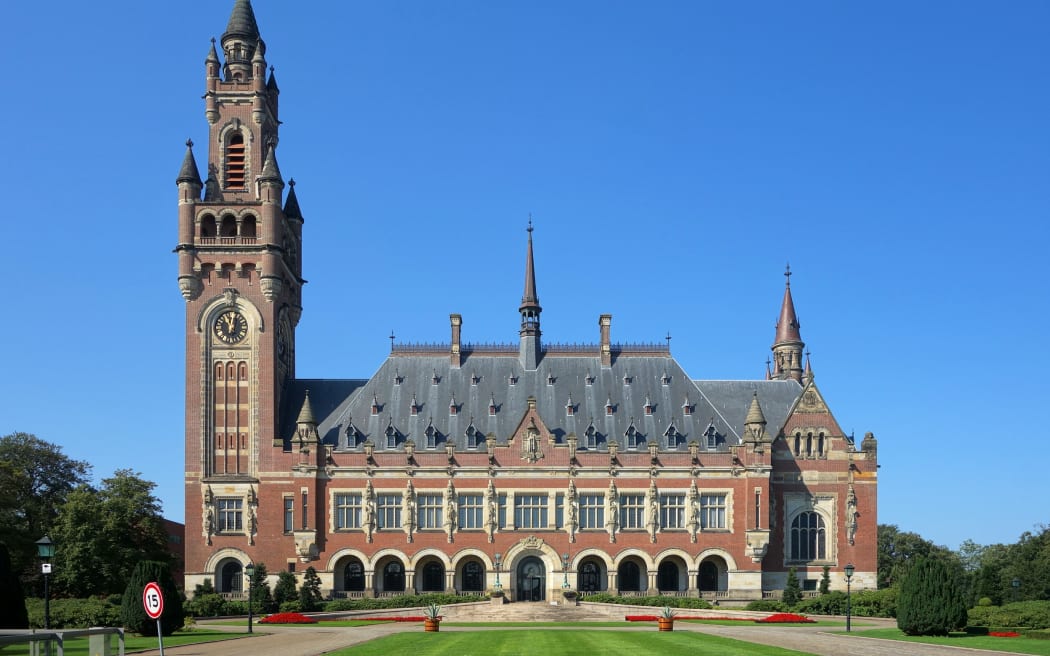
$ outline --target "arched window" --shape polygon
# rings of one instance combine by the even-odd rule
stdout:
[[[226,186],[230,188],[244,188],[245,184],[245,171],[246,153],[244,137],[240,132],[235,132],[229,138],[226,145],[225,172]]]
[[[658,589],[661,591],[679,591],[679,570],[675,562],[669,561],[665,561],[660,563],[658,570]]]
[[[826,559],[826,531],[824,519],[817,513],[812,511],[807,511],[800,514],[794,519],[791,526],[790,549],[790,560],[795,561],[801,561],[822,560]]]
[[[237,226],[235,217],[231,215],[226,215],[222,217],[220,228],[220,237],[236,237],[237,233]]]
[[[243,591],[243,570],[241,564],[235,561],[228,561],[221,567],[219,580],[220,586],[218,592],[222,593],[239,592]]]
[[[596,592],[601,590],[600,566],[591,559],[582,563],[579,570],[579,589],[583,592]]]
[[[625,561],[619,566],[618,573],[618,589],[621,591],[641,591],[640,583],[641,579],[640,574],[640,569],[637,563],[633,561]]]
[[[343,589],[346,591],[364,591],[365,587],[365,581],[364,568],[362,564],[358,559],[355,558],[346,564],[343,575]]]
[[[209,214],[202,217],[200,224],[200,237],[203,239],[212,239],[216,237],[217,233],[217,226],[215,217]]]
[[[404,569],[400,562],[392,561],[387,564],[383,569],[383,590],[389,592],[404,592],[405,588],[405,584]]]
[[[481,592],[484,588],[484,569],[480,562],[471,560],[464,564],[463,571],[463,579],[462,583],[463,591],[474,592]]]
[[[422,585],[421,590],[424,592],[443,592],[445,588],[445,570],[441,563],[436,561],[430,561],[423,566],[422,575]]]
[[[257,235],[257,231],[256,218],[251,215],[246,215],[242,220],[240,234],[241,237],[248,238],[255,238]]]

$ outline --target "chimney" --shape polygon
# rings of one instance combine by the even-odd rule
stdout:
[[[602,367],[611,367],[612,361],[611,354],[610,331],[612,314],[602,314],[599,319],[600,333],[600,354]]]
[[[451,343],[450,358],[452,367],[457,368],[461,366],[462,359],[461,352],[461,334],[462,318],[460,314],[450,314],[451,332]]]

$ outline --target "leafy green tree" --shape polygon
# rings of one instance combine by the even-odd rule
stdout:
[[[148,582],[157,582],[161,588],[164,600],[164,608],[160,619],[162,635],[168,636],[184,626],[184,613],[180,595],[168,563],[153,561],[142,561],[137,564],[124,591],[121,608],[121,621],[125,629],[142,635],[157,636],[157,622],[146,615],[142,601],[144,588]]]
[[[965,627],[967,620],[967,604],[958,584],[962,568],[951,566],[941,559],[920,556],[911,562],[900,584],[897,613],[898,627],[908,635],[946,635],[950,632]]]
[[[29,619],[21,584],[17,574],[12,570],[8,549],[0,543],[0,629],[29,629]]]
[[[297,579],[293,573],[286,571],[281,571],[278,575],[278,580],[275,586],[273,594],[274,600],[278,608],[282,604],[289,601],[295,601],[297,598]]]
[[[299,591],[299,599],[302,610],[305,612],[313,611],[319,609],[322,601],[321,588],[321,581],[314,568],[310,565],[305,572],[304,579]]]
[[[830,591],[830,567],[826,565],[822,567],[822,576],[820,581],[818,590],[821,595],[827,595]]]
[[[104,480],[98,490],[84,484],[70,493],[55,522],[51,536],[57,544],[53,582],[57,593],[77,597],[112,594],[123,591],[136,564],[144,559],[171,563],[172,556],[169,550],[159,500],[153,495],[154,483],[142,479],[136,472],[123,468]]]
[[[782,596],[782,602],[786,605],[792,607],[797,606],[801,600],[801,590],[795,567],[789,569],[785,586]]]
[[[880,524],[878,528],[878,567],[878,588],[883,588],[892,586],[898,583],[910,562],[918,557],[933,558],[941,560],[954,566],[958,564],[958,556],[946,547],[936,545],[930,541],[924,539],[916,533],[900,531],[897,526]]]
[[[22,575],[24,583],[37,582],[35,541],[49,533],[58,511],[69,493],[89,480],[91,467],[88,463],[72,459],[63,453],[60,446],[42,440],[28,433],[16,432],[0,438],[0,537],[0,541],[8,547],[14,571]]]

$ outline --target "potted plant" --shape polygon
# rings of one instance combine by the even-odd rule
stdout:
[[[568,601],[574,601],[578,596],[578,592],[570,588],[563,588],[562,593],[563,597]]]
[[[440,613],[441,607],[435,604],[429,604],[424,611],[424,624],[425,632],[438,632],[440,627],[441,617]]]
[[[674,618],[676,613],[672,608],[665,606],[662,610],[658,619],[658,625],[659,631],[673,631]]]

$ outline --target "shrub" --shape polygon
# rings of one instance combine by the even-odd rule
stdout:
[[[956,575],[943,561],[919,557],[909,568],[902,580],[899,593],[897,621],[898,627],[908,635],[946,635],[951,631],[963,628],[967,622],[967,613],[962,594],[957,585]]]
[[[795,567],[789,569],[785,586],[782,595],[781,601],[788,607],[795,607],[801,600],[801,591]]]
[[[302,608],[300,603],[297,599],[289,601],[286,601],[280,604],[279,610],[281,613],[294,612],[302,612]]]
[[[98,598],[87,599],[52,599],[50,603],[50,624],[52,629],[77,629],[98,626],[121,626],[120,607]],[[30,627],[39,629],[44,627],[44,603],[42,599],[31,598],[26,600]]]
[[[291,601],[297,601],[298,597],[297,592],[297,580],[293,573],[286,571],[281,571],[278,575],[278,579],[273,592],[273,598],[278,607],[283,607],[284,604]]]
[[[160,629],[163,635],[168,636],[184,626],[184,612],[180,594],[177,588],[169,567],[166,563],[155,561],[139,561],[131,575],[123,596],[123,602],[120,609],[120,622],[127,630],[144,635],[157,636],[157,621],[149,618],[146,614],[142,601],[144,588],[150,581],[159,583],[164,599],[164,607],[160,622]]]
[[[399,596],[373,599],[369,598],[357,599],[341,599],[330,601],[324,605],[324,611],[331,612],[362,610],[378,610],[423,607],[433,604],[439,605],[447,605],[483,601],[487,599],[485,595],[480,593],[475,595],[456,595],[441,593],[429,593],[420,595],[403,595]]]
[[[698,598],[659,596],[637,597],[622,597],[603,592],[591,593],[581,596],[582,600],[590,602],[623,605],[647,606],[698,609],[711,609],[711,604],[707,600]]]
[[[322,600],[320,579],[316,572],[312,566],[307,568],[305,573],[303,582],[299,590],[299,603],[304,611],[313,611],[320,608]]]
[[[857,616],[874,617],[897,617],[897,605],[898,591],[896,587],[879,590],[861,590],[852,594],[852,613]]]
[[[226,612],[227,601],[221,596],[215,592],[203,594],[198,593],[191,599],[184,603],[184,608],[185,614],[196,617],[215,617],[230,614]]]
[[[1021,601],[999,606],[979,606],[968,611],[969,625],[989,627],[1021,627],[1031,629],[1043,629],[1050,628],[1050,601]]]
[[[782,612],[786,610],[786,605],[782,602],[778,600],[766,599],[749,602],[746,606],[744,610],[764,612]]]
[[[827,595],[830,591],[830,566],[824,565],[822,569],[822,575],[818,590],[820,595]]]
[[[993,604],[992,599],[988,597],[983,597],[978,600],[977,605],[984,607],[992,606]]]
[[[825,615],[844,615],[846,611],[847,601],[847,596],[845,592],[839,591],[835,591],[813,598],[804,600],[797,606],[800,612]]]

